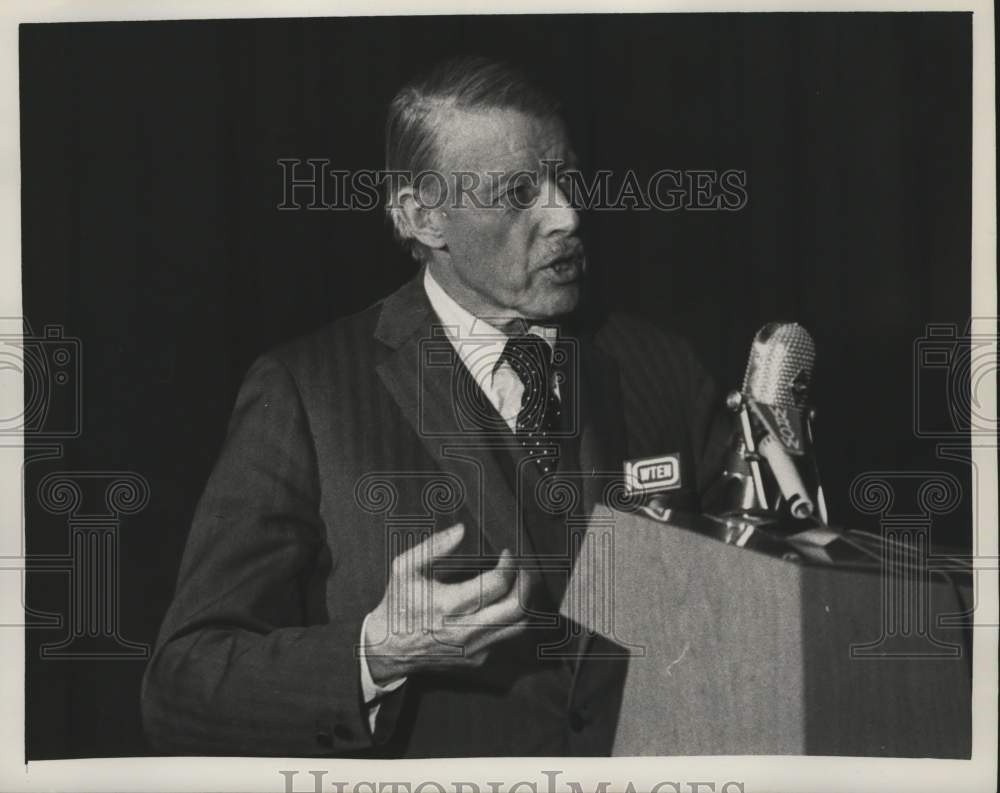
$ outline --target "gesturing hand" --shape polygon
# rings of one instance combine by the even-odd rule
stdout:
[[[458,546],[464,534],[464,526],[460,523],[435,534],[394,558],[384,598],[369,616],[365,636],[367,660],[372,679],[380,685],[422,670],[482,664],[489,646],[525,628],[525,615],[520,605],[519,594],[524,582],[524,573],[516,568],[511,553],[504,549],[495,568],[460,583],[443,583],[430,577],[430,568],[434,559],[448,554]]]

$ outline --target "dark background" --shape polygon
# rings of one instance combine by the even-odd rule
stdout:
[[[168,604],[193,509],[218,450],[240,378],[253,358],[267,348],[370,304],[409,278],[415,266],[394,248],[379,212],[276,211],[283,195],[279,157],[324,157],[343,169],[381,167],[383,108],[412,71],[448,53],[483,52],[518,61],[545,78],[565,100],[577,148],[586,166],[650,174],[659,169],[743,169],[748,175],[749,206],[738,212],[603,212],[587,217],[595,275],[611,304],[637,312],[688,337],[724,388],[739,386],[752,335],[766,321],[785,318],[801,321],[817,339],[818,442],[833,522],[877,530],[877,519],[852,509],[847,488],[861,471],[951,471],[968,487],[969,471],[935,456],[935,443],[914,434],[914,391],[939,426],[949,425],[944,380],[914,384],[914,347],[929,322],[965,325],[970,312],[971,14],[738,14],[400,18],[25,25],[20,28],[24,308],[33,329],[56,324],[81,343],[82,435],[63,441],[61,459],[32,463],[26,469],[28,553],[66,553],[68,522],[39,508],[35,489],[42,475],[57,470],[138,472],[150,482],[151,501],[120,530],[120,634],[132,642],[151,643]],[[61,640],[66,626],[28,631],[27,750],[30,759],[147,753],[138,715],[142,660],[41,660],[38,646]],[[28,606],[66,612],[66,576],[37,572],[29,577]],[[935,527],[935,541],[968,546],[971,521],[968,501]]]

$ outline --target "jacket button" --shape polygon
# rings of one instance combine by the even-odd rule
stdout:
[[[316,740],[317,744],[326,749],[332,749],[333,745],[333,741],[329,733],[323,731],[316,733]]]
[[[344,725],[336,725],[334,729],[334,735],[338,740],[345,741],[353,739],[354,735],[353,731],[348,727]]]
[[[571,730],[575,732],[581,732],[586,725],[586,721],[582,715],[576,711],[570,712],[569,721]]]

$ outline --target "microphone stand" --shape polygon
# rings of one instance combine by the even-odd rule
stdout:
[[[742,448],[739,453],[750,468],[757,503],[754,508],[766,511],[769,509],[760,467],[760,459],[753,436],[751,423],[747,404],[741,392],[734,390],[727,395],[726,404],[729,409],[738,415],[741,427],[742,437]]]
[[[816,502],[818,515],[824,526],[829,523],[824,493],[821,482],[817,457],[815,450],[810,454],[811,459],[816,488]],[[810,408],[806,411],[805,420],[806,432],[809,448],[814,450],[815,446],[813,431],[813,424],[816,414],[815,408]]]

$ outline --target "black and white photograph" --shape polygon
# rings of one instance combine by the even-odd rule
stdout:
[[[341,7],[336,4],[40,3],[2,12],[3,251],[0,314],[0,491],[3,495],[0,613],[4,682],[0,790],[490,791],[630,791],[995,790],[997,766],[997,353],[994,23],[989,3],[865,7]]]

